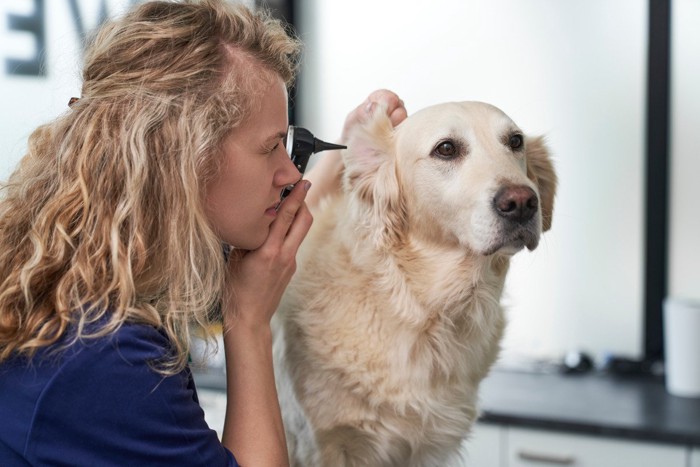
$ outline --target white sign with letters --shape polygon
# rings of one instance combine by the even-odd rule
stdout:
[[[36,127],[48,122],[67,110],[67,104],[70,98],[80,94],[80,76],[84,38],[107,18],[121,13],[139,0],[14,0],[10,1],[2,0],[0,4],[0,113],[0,179],[6,180],[26,150],[27,138]]]

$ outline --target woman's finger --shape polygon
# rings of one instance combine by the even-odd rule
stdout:
[[[401,106],[389,111],[389,117],[391,122],[394,127],[401,123],[401,122],[407,118],[407,112],[405,107]]]
[[[290,228],[296,220],[297,214],[304,203],[304,199],[311,185],[308,180],[302,180],[295,185],[291,192],[282,202],[278,208],[277,216],[271,225],[268,238],[264,243],[273,247],[278,248],[283,244],[289,232]]]
[[[313,221],[312,215],[306,203],[302,203],[302,204],[296,213],[294,222],[291,225],[287,233],[285,241],[285,245],[293,249],[294,255],[309,231]]]

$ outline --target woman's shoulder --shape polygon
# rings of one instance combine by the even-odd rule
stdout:
[[[171,342],[163,330],[147,324],[126,322],[120,326],[120,328],[106,339],[99,343],[96,350],[100,353],[116,351],[116,356],[125,359],[129,362],[135,358],[138,360],[152,358],[160,359],[168,357],[172,349]],[[90,346],[89,340],[83,345]]]
[[[160,370],[172,354],[172,346],[165,333],[156,327],[146,324],[125,322],[113,332],[97,337],[71,338],[69,334],[52,346],[45,348],[30,359],[23,357],[14,359],[5,365],[4,379],[27,389],[27,393],[33,393],[34,404],[46,407],[47,400],[63,405],[60,401],[70,400],[73,395],[80,394],[86,397],[99,394],[106,399],[119,400],[125,395],[140,391],[146,396],[160,385],[166,377]],[[178,380],[176,386],[187,385],[187,372],[183,371],[172,378]],[[86,330],[92,332],[96,328]]]
[[[160,329],[147,324],[125,322],[113,332],[100,336],[93,335],[100,329],[94,326],[87,330],[93,336],[74,338],[74,331],[70,330],[57,342],[40,350],[31,357],[19,355],[11,357],[0,365],[0,373],[6,378],[13,374],[29,380],[35,385],[41,385],[41,380],[47,384],[66,373],[72,373],[88,375],[104,372],[109,373],[119,366],[137,367],[144,363],[161,362],[169,356],[172,347],[166,334]]]
[[[158,328],[147,324],[125,322],[113,333],[102,337],[81,339],[73,344],[74,348],[69,350],[67,358],[63,359],[60,369],[53,384],[67,386],[83,385],[104,393],[119,391],[130,392],[140,387],[147,391],[151,391],[167,377],[160,371],[172,356],[173,348],[170,341],[164,332]],[[173,375],[176,379],[185,377],[184,373]]]
[[[142,361],[161,360],[167,357],[171,351],[171,344],[165,332],[151,325],[139,323],[125,322],[115,330],[104,335],[99,335],[100,329],[99,325],[88,325],[84,331],[85,336],[76,338],[73,331],[69,329],[66,333],[58,342],[41,350],[29,360],[20,357],[21,364],[36,369],[49,369],[65,371],[69,371],[71,367],[82,367],[82,371],[87,373],[85,365],[88,361],[97,361],[131,365]],[[98,365],[90,370],[98,370],[105,365]]]
[[[71,354],[62,359],[60,368],[54,368],[36,404],[34,428],[53,426],[57,420],[72,420],[78,425],[82,419],[89,425],[107,430],[108,426],[119,425],[125,430],[133,432],[151,423],[171,416],[173,398],[186,397],[191,400],[194,396],[190,389],[190,377],[187,370],[171,375],[164,375],[158,368],[169,355],[170,345],[166,336],[155,327],[143,324],[125,323],[112,334],[94,339],[81,339],[75,343]]]

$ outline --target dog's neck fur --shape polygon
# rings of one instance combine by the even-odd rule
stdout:
[[[499,301],[510,262],[510,256],[498,254],[483,256],[455,243],[441,244],[428,242],[408,230],[390,240],[393,244],[377,245],[376,226],[368,225],[361,212],[343,208],[342,204],[350,202],[346,196],[333,201],[338,204],[325,211],[333,219],[324,227],[330,229],[328,238],[341,243],[347,254],[347,260],[365,275],[374,278],[372,286],[381,290],[378,295],[387,298],[387,303],[378,305],[384,313],[391,315],[387,320],[414,333],[416,359],[422,348],[428,353],[450,353],[469,340],[472,350],[480,349],[482,359],[491,362],[495,360],[505,321]],[[443,376],[452,378],[454,369],[443,368]],[[336,218],[337,213],[350,213],[347,219]],[[445,349],[431,348],[438,343]],[[479,379],[486,374],[470,375]],[[455,359],[444,358],[436,360],[451,361]],[[444,333],[449,333],[452,338],[446,339]],[[485,336],[484,329],[491,331]],[[475,340],[483,341],[476,346]]]

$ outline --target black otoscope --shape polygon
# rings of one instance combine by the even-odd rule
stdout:
[[[301,127],[289,126],[286,141],[286,150],[297,169],[303,175],[311,155],[322,151],[334,149],[346,149],[347,146],[328,143],[318,139],[308,130]],[[280,199],[283,200],[291,191],[294,185],[290,185],[281,191]]]

